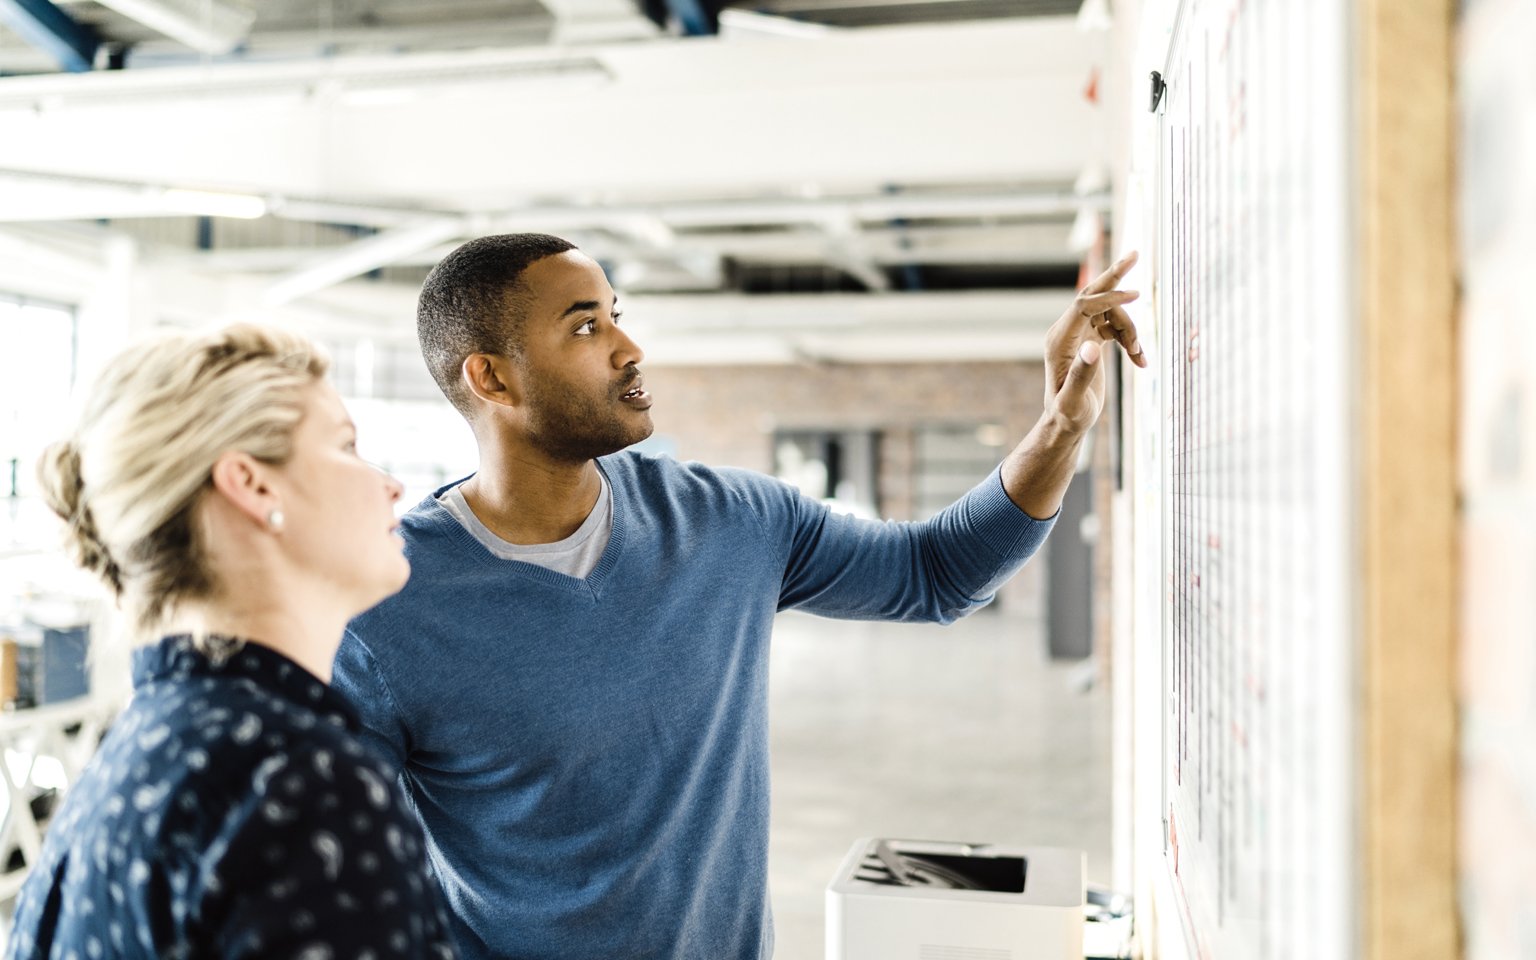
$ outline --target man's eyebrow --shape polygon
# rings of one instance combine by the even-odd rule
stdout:
[[[595,311],[602,307],[602,302],[594,300],[576,301],[561,314],[562,319],[575,313]],[[618,300],[616,297],[613,302],[613,309],[617,310],[618,306]]]

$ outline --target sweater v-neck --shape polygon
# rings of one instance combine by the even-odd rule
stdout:
[[[593,462],[608,485],[612,501],[612,527],[607,544],[593,570],[584,578],[577,578],[528,561],[502,558],[493,553],[459,521],[439,499],[444,493],[468,480],[473,474],[433,491],[420,506],[424,509],[416,516],[438,526],[471,557],[479,562],[550,587],[598,599],[624,545],[627,525],[626,511],[621,508],[620,488],[599,459]]]

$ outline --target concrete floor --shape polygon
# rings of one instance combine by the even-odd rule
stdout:
[[[1074,847],[1088,851],[1088,880],[1107,883],[1110,877],[1109,696],[1103,684],[1082,692],[1080,665],[1049,662],[1038,622],[985,610],[950,627],[837,622],[791,613],[778,618],[772,656],[771,707],[773,802],[770,878],[780,960],[818,960],[824,956],[824,890],[855,838],[866,836]]]

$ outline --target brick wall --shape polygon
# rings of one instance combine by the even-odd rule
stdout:
[[[646,370],[647,389],[656,397],[653,412],[657,438],[674,445],[677,458],[773,472],[772,434],[778,429],[882,430],[879,484],[883,516],[907,520],[913,513],[914,430],[928,424],[994,423],[1003,427],[1011,448],[1037,420],[1042,410],[1043,373],[1038,362],[998,362],[992,363],[689,367],[654,367]],[[1032,617],[1040,615],[1043,553],[1001,591],[996,607],[1006,613]]]

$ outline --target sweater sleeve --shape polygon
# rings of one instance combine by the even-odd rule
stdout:
[[[346,631],[333,663],[332,687],[346,698],[357,713],[362,725],[360,737],[398,771],[405,766],[410,747],[408,731],[391,690],[369,648],[349,627]]]
[[[769,510],[783,511],[777,526],[785,537],[783,582],[779,609],[797,609],[835,618],[949,623],[991,602],[998,588],[1016,573],[1044,542],[1056,519],[1034,520],[1016,506],[1003,489],[1000,470],[994,470],[983,482],[933,518],[923,522],[873,521],[834,512],[825,505],[784,485],[780,496],[764,501]]]

